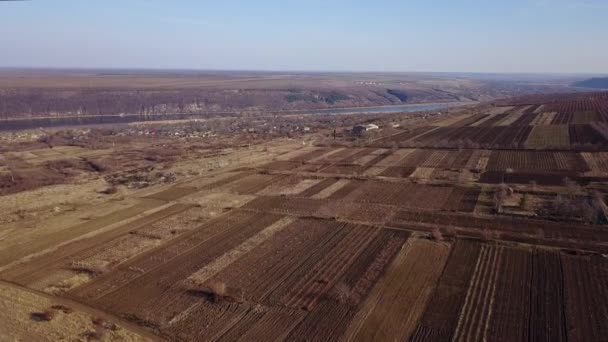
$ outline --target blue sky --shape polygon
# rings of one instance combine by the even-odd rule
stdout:
[[[33,0],[21,2],[0,2],[0,66],[17,67],[83,67],[269,70],[362,71],[423,71],[608,73],[608,1],[602,0],[400,0],[361,1],[357,0],[252,0],[248,1],[164,0]]]

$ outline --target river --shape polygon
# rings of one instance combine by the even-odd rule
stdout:
[[[239,113],[234,112],[227,112],[221,113],[209,112],[211,113],[193,114],[169,114],[147,115],[132,114],[122,115],[104,115],[49,117],[28,118],[8,119],[0,120],[0,131],[9,131],[50,127],[83,126],[117,124],[123,124],[137,122],[172,120],[204,118],[211,118],[225,116],[233,116]],[[270,114],[326,114],[333,114],[337,115],[344,114],[371,113],[391,113],[406,112],[429,111],[436,111],[470,103],[433,103],[431,104],[414,104],[390,106],[357,107],[353,108],[336,108],[313,110],[293,110],[287,111],[267,112]]]

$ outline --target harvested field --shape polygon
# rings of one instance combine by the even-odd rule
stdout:
[[[294,222],[293,218],[287,217],[275,222],[247,240],[240,245],[214,260],[214,261],[189,276],[186,282],[197,284],[204,284],[211,278],[232,263],[264,242],[269,239],[275,234]]]
[[[330,187],[334,184],[340,180],[341,179],[335,178],[327,178],[323,180],[322,180],[315,185],[314,185],[299,193],[298,196],[304,197],[323,198],[321,194],[324,190]],[[313,197],[313,196],[317,196],[318,197]]]
[[[382,172],[378,175],[385,177],[388,177],[407,178],[415,172],[417,168],[413,167],[404,167],[395,166],[391,167],[388,167]]]
[[[323,199],[328,198],[332,196],[346,186],[350,181],[347,179],[341,179],[329,178],[333,181],[321,189],[311,196],[311,198],[316,199]]]
[[[392,166],[414,167],[418,167],[422,165],[433,153],[432,151],[417,149],[410,153],[397,164]]]
[[[417,167],[414,171],[409,177],[413,179],[425,181],[423,180],[430,180],[432,177],[432,175],[435,170],[434,168],[424,167]]]
[[[196,188],[174,187],[170,187],[172,188],[165,190],[158,193],[146,196],[145,198],[155,199],[168,202],[173,201],[192,194],[198,191]]]
[[[490,157],[493,151],[483,150],[474,150],[471,156],[465,165],[465,169],[473,170],[477,172],[481,172],[485,171],[487,165]]]
[[[349,233],[343,239],[340,244],[331,250],[311,268],[299,280],[283,297],[281,301],[285,306],[295,308],[303,308],[310,311],[324,294],[329,291],[374,238],[378,235],[380,229],[362,226],[356,226],[351,228]]]
[[[563,274],[565,308],[567,328],[567,336],[569,341],[602,341],[608,339],[608,326],[605,324],[608,320],[608,276],[608,263],[603,257],[595,256],[578,256],[563,254],[561,258]]]
[[[589,124],[593,122],[601,121],[601,117],[600,116],[597,112],[593,111],[586,111],[582,112],[577,112],[573,115],[571,123],[574,124]]]
[[[248,175],[239,179],[222,186],[219,190],[221,191],[234,192],[234,193],[251,195],[255,194],[269,186],[285,180],[289,176],[281,175],[275,175],[255,174],[251,174],[253,175]]]
[[[466,114],[464,115],[455,115],[439,121],[434,123],[433,126],[444,127],[451,126],[459,122],[461,122],[469,117],[470,116]],[[500,114],[498,113],[490,113],[493,114]]]
[[[509,126],[520,119],[523,114],[524,113],[518,112],[515,113],[510,111],[505,112],[506,115],[503,120],[497,123],[496,122],[496,126]]]
[[[319,200],[303,198],[277,197],[259,197],[242,206],[245,209],[260,211],[267,211],[275,213],[285,214],[289,215],[310,216],[314,214],[318,210],[327,202],[323,200]]]
[[[529,339],[533,341],[567,341],[565,309],[563,301],[564,295],[564,288],[562,270],[559,253],[554,251],[548,251],[540,249],[535,249],[534,254],[531,286],[532,286],[530,311],[530,325],[529,329],[530,333]]]
[[[323,248],[324,244],[333,243],[342,236],[342,225],[330,221],[314,219],[300,219],[275,234],[256,248],[222,270],[210,280],[226,283],[230,287],[242,289],[246,300],[255,303],[262,303],[284,280],[287,276],[299,268],[301,264],[307,260],[307,255],[317,248]],[[267,274],[272,276],[260,278],[259,274]],[[255,271],[251,268],[255,266]]]
[[[354,180],[342,180],[337,183],[333,185],[331,189],[328,188],[326,192],[317,197],[325,198],[331,200],[336,200],[349,199],[352,192],[359,188],[360,185],[365,183],[360,181]]]
[[[475,270],[475,265],[478,259],[481,248],[481,244],[464,240],[458,240],[454,246],[443,272],[412,338],[411,342],[436,341],[446,341],[451,340],[455,331],[459,316],[460,311],[464,304],[471,279]]]
[[[450,153],[449,151],[435,151],[429,156],[427,160],[425,160],[421,165],[420,163],[420,167],[429,168],[435,168],[440,166],[445,158],[447,158]]]
[[[499,114],[490,114],[477,121],[474,122],[469,125],[470,127],[485,126],[491,126],[491,124],[486,124],[486,122],[493,122],[493,120],[495,120],[498,115]],[[500,120],[503,117],[499,117]]]
[[[568,125],[556,125],[544,126],[538,125],[533,128],[525,143],[525,148],[536,149],[555,149],[560,148],[567,149],[570,144]]]
[[[494,151],[491,156],[488,163],[487,170],[494,171],[501,171],[509,169],[516,170],[537,170],[541,171],[576,170],[581,166],[568,163],[578,161],[574,153],[539,152],[525,151]],[[555,156],[559,154],[559,163]]]
[[[509,173],[502,171],[487,171],[480,176],[479,183],[498,184],[503,183],[524,184],[529,185],[534,184],[552,186],[563,186],[566,180],[574,180],[576,181],[580,179],[576,172],[568,171],[520,171]]]
[[[500,269],[503,247],[492,247],[484,245],[481,250],[475,268],[455,330],[453,334],[453,340],[460,341],[486,340],[488,336],[488,331],[489,323],[492,313],[497,280]]]
[[[551,125],[555,119],[555,118],[557,114],[556,112],[545,112],[536,117],[536,118],[532,124],[535,125]]]
[[[405,158],[415,150],[413,149],[398,149],[383,159],[376,163],[376,166],[380,166],[389,167],[397,165]]]
[[[298,195],[321,182],[321,179],[301,179],[301,177],[292,177],[283,179],[271,184],[262,190],[257,193],[257,195],[268,196],[291,196]]]
[[[372,146],[379,147],[390,148],[394,145],[400,145],[407,144],[408,141],[424,133],[436,128],[432,126],[424,126],[413,128],[401,133],[379,139],[374,142]]]
[[[324,155],[333,151],[325,148],[315,148],[302,153],[298,153],[297,155],[293,156],[289,159],[290,161],[299,162],[310,162],[310,161],[323,156]]]
[[[489,113],[490,114],[504,114],[513,110],[514,106],[497,106],[499,107],[494,107],[490,108]]]
[[[134,316],[162,325],[167,323],[176,314],[189,307],[193,297],[184,292],[181,285],[186,278],[200,268],[221,256],[226,251],[234,248],[281,218],[281,216],[264,214],[243,213],[235,224],[226,227],[224,222],[217,221],[193,232],[186,237],[175,240],[169,244],[168,248],[156,250],[151,254],[145,254],[128,262],[116,272],[96,278],[95,281],[73,291],[72,294],[82,299],[87,298],[91,302],[104,308],[125,315]],[[218,228],[222,229],[214,235],[200,233]],[[165,294],[155,302],[150,300],[156,298],[162,294]],[[168,310],[159,310],[162,306]]]
[[[608,153],[604,152],[591,153],[587,152],[583,152],[579,154],[583,160],[580,164],[585,164],[589,166],[587,170],[591,171],[595,175],[600,175],[600,176],[608,174]]]
[[[317,172],[329,174],[352,175],[358,175],[362,173],[363,173],[364,169],[360,166],[354,165],[331,165],[329,166],[321,169]]]
[[[467,212],[472,213],[474,210],[481,190],[474,188],[476,189],[455,188],[449,196],[443,209],[443,210],[450,211]]]
[[[593,126],[584,124],[586,125],[569,125],[570,144],[577,147],[585,149],[585,148],[589,148],[593,149],[598,148],[603,148],[608,146],[608,142],[605,137],[596,130]]]
[[[501,263],[498,267],[498,275],[493,287],[489,301],[491,313],[488,319],[483,335],[484,339],[495,341],[518,341],[529,340],[529,329],[531,297],[530,299],[532,274],[532,255],[528,249],[506,248],[502,254]]]
[[[341,205],[337,205],[335,209],[336,215],[340,219],[371,224],[383,224],[392,218],[392,215],[398,210],[394,206],[366,203],[345,203]]]
[[[436,283],[440,276],[449,253],[450,245],[417,239],[410,239],[388,269],[387,273],[374,288],[360,310],[353,319],[345,335],[345,340],[409,340],[416,328],[416,323],[422,315]]]

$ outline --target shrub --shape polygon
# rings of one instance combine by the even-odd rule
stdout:
[[[37,312],[31,313],[30,317],[31,317],[32,320],[42,322],[46,321],[50,321],[54,318],[55,314],[53,311],[47,310],[48,311],[41,312]]]
[[[226,296],[227,288],[226,284],[222,282],[213,282],[208,285],[209,291],[210,293],[213,297],[214,302],[218,302]]]
[[[443,235],[439,229],[437,228],[436,228],[432,230],[431,235],[432,239],[438,242],[444,241],[444,239]]]
[[[333,294],[336,300],[340,303],[345,304],[350,296],[351,290],[348,285],[347,285],[343,283],[339,283],[334,287]]]

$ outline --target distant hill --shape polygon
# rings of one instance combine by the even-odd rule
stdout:
[[[593,78],[573,83],[572,86],[577,87],[589,88],[598,89],[608,89],[608,77],[603,77],[601,78]]]

